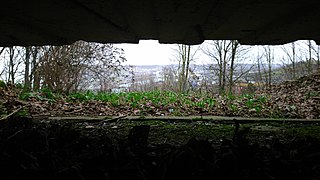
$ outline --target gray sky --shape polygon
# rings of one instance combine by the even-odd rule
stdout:
[[[117,44],[114,46],[118,47],[123,48],[125,52],[125,57],[127,58],[127,62],[124,64],[135,65],[164,65],[173,64],[172,60],[174,57],[174,52],[173,48],[176,46],[173,44],[159,44],[158,41],[154,40],[142,40],[137,44]]]
[[[161,44],[156,40],[142,40],[137,44],[115,44],[116,47],[119,47],[124,49],[125,53],[125,57],[127,58],[127,62],[124,64],[131,65],[164,65],[177,64],[176,58],[177,52],[176,53],[177,45],[178,44]],[[207,56],[202,53],[201,50],[198,50],[195,56],[195,60],[193,63],[199,64],[203,64],[210,61]],[[198,47],[194,47],[195,50]]]
[[[176,44],[161,44],[156,40],[142,40],[137,44],[115,44],[116,48],[117,47],[123,48],[125,52],[125,57],[127,58],[127,62],[124,64],[131,65],[164,65],[175,64],[178,62],[174,61],[176,53],[174,49],[178,47]],[[273,46],[275,57],[274,63],[282,63],[281,61],[285,55],[282,50],[282,46]],[[208,56],[205,55],[199,50],[196,55],[195,63],[197,64],[212,63],[212,60],[209,60]],[[260,56],[263,52],[263,47],[253,46],[249,53],[250,58],[248,60],[252,63],[257,56],[258,49],[260,52]],[[301,50],[302,47],[305,46],[305,42],[299,41],[297,43],[297,53],[302,53]]]

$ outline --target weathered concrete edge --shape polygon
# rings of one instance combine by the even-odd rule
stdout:
[[[295,123],[320,123],[320,119],[282,119],[284,118],[278,119],[271,118],[241,117],[235,117],[213,116],[95,116],[97,117],[91,116],[72,116],[68,117],[48,117],[43,119],[51,120],[74,121],[80,121],[78,122],[85,121],[93,122],[98,121],[116,121],[121,120],[142,121],[155,120],[166,121],[193,122],[200,121],[204,121],[214,123],[233,123],[237,122],[242,123],[268,122],[273,122],[284,123],[288,122]]]

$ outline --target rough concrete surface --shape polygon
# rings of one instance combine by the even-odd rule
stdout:
[[[300,39],[313,39],[319,43],[320,35],[320,1],[316,0],[305,1],[301,0],[292,1],[288,0],[188,0],[141,0],[137,1],[127,0],[33,0],[8,0],[0,3],[0,46],[25,45],[45,45],[49,44],[56,45],[69,44],[77,40],[82,40],[109,43],[136,43],[144,39],[155,39],[162,43],[175,43],[198,44],[205,40],[228,39],[237,39],[243,44],[281,44]]]

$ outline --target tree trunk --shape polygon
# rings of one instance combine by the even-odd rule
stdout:
[[[320,45],[317,45],[317,68],[320,69]]]
[[[307,65],[308,74],[312,73],[312,68],[313,70],[312,63],[312,44],[311,40],[308,40],[308,44],[309,56],[308,60]]]
[[[185,47],[183,44],[182,49],[182,54],[183,52],[182,57],[182,64],[180,78],[180,93],[184,93],[184,87],[185,79],[184,81],[185,76],[185,72],[186,60],[185,53],[186,49],[185,51]]]
[[[223,66],[221,61],[219,64],[219,72],[218,77],[219,75],[218,79],[219,77],[219,83],[218,81],[219,85],[219,94],[222,94],[223,92],[223,82],[222,84],[223,78],[223,67],[222,69]]]
[[[231,53],[231,58],[229,76],[229,92],[227,93],[232,94],[232,90],[234,82],[233,81],[234,68],[234,64],[236,56],[236,53],[238,45],[238,41],[234,40],[232,40],[231,43],[231,48],[232,46]]]
[[[30,83],[30,75],[28,74],[30,74],[29,70],[30,72],[30,52],[31,54],[30,49],[32,48],[28,47],[25,47],[25,64],[24,85],[25,91],[30,91],[31,84]]]
[[[178,63],[182,66],[179,67],[180,71],[179,76],[179,91],[180,93],[184,93],[185,91],[185,82],[186,66],[186,54],[187,52],[186,45],[179,45],[180,57],[180,63]]]
[[[223,48],[224,53],[223,56],[223,61],[222,65],[223,63],[222,72],[222,84],[221,91],[222,89],[221,93],[225,93],[226,87],[225,89],[226,85],[226,74],[227,62],[227,58],[228,48],[226,46],[226,41],[223,41],[223,45],[224,43]]]
[[[9,49],[9,82],[10,80],[11,84],[15,84],[15,80],[14,65],[15,67],[14,60],[14,49],[15,48],[11,47]]]
[[[270,89],[271,88],[272,80],[272,65],[271,56],[270,58],[269,56],[270,60],[268,64],[268,88]]]
[[[185,75],[184,88],[184,92],[186,91],[188,82],[189,71],[190,61],[191,61],[190,54],[191,47],[189,44],[188,47],[186,55],[187,55],[186,58],[186,62],[187,60],[186,65]]]
[[[258,81],[258,85],[259,89],[261,88],[260,85],[261,84],[263,79],[262,79],[261,64],[261,58],[259,54],[260,51],[258,50],[257,64],[258,68],[258,79],[259,77]],[[262,87],[264,87],[263,85]]]
[[[265,57],[267,62],[268,69],[266,71],[265,69],[266,77],[265,75],[266,84],[266,88],[271,88],[272,76],[272,63],[274,59],[274,55],[273,51],[270,46],[265,46],[264,49],[265,53]]]
[[[37,58],[39,49],[37,47],[33,47],[35,48],[32,48],[32,54],[31,69],[30,82],[34,82],[32,83],[33,85],[33,91],[36,91],[40,89],[40,79],[39,75],[38,66]]]
[[[296,63],[295,65],[296,59],[295,44],[296,43],[292,42],[292,79],[296,79],[296,66],[295,68]]]
[[[5,49],[5,47],[2,47],[0,51],[0,56],[2,53]]]

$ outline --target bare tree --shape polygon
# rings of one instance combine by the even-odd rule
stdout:
[[[240,69],[236,65],[240,65],[239,61],[246,61],[246,54],[250,48],[246,47],[240,45],[238,41],[234,40],[214,40],[216,41],[211,41],[202,47],[202,51],[211,58],[213,62],[210,68],[213,72],[218,78],[219,93],[232,93],[232,88],[235,82],[249,72],[252,67],[244,68],[240,68],[242,72],[237,72],[237,75],[235,76],[236,69]]]
[[[246,55],[250,49],[249,47],[240,46],[240,43],[236,40],[231,40],[231,46],[230,63],[230,67],[228,70],[229,74],[228,83],[228,92],[231,93],[234,91],[232,90],[235,83],[252,69],[254,65],[247,65],[241,64],[243,65],[239,67],[239,63],[238,65],[236,61],[245,61],[247,60],[247,56]],[[237,74],[235,77],[235,73],[238,68]]]
[[[127,83],[130,84],[129,90],[130,92],[135,91],[136,87],[135,88],[136,82],[136,67],[132,65],[129,65],[130,82]]]
[[[265,78],[266,86],[267,88],[271,88],[272,82],[272,65],[274,61],[274,51],[273,47],[269,46],[265,46],[263,47],[264,51],[264,56],[267,64],[267,68],[266,70],[264,66]]]
[[[49,46],[43,56],[41,56],[41,60],[39,61],[40,77],[43,81],[43,85],[48,88],[54,91],[61,92],[69,92],[72,87],[77,79],[80,70],[79,61],[79,56],[81,53],[80,48],[80,44],[76,44],[63,46]],[[76,51],[79,50],[79,52]]]
[[[178,76],[177,72],[173,66],[166,66],[162,68],[162,74],[163,84],[162,88],[163,90],[172,91],[178,92]]]
[[[315,55],[317,62],[317,68],[320,69],[320,45],[315,45],[317,46],[312,46],[312,50]]]
[[[39,57],[40,55],[40,53],[43,48],[43,47],[32,46],[30,50],[31,50],[31,59],[32,57],[30,64],[31,62],[30,73],[30,82],[32,85],[32,90],[34,91],[39,90],[40,86],[40,77],[39,62],[41,58]]]
[[[230,51],[231,45],[231,41],[221,40],[217,40],[215,41],[211,41],[204,47],[202,47],[202,51],[207,55],[216,63],[218,67],[216,69],[213,65],[211,69],[218,77],[219,94],[225,93],[226,87],[226,72],[228,60],[228,52]]]
[[[282,46],[282,49],[286,56],[284,59],[283,57],[284,69],[289,79],[296,79],[297,75],[296,67],[297,61],[297,55],[296,46],[296,42],[292,42],[292,43]]]
[[[19,74],[17,74],[21,64],[22,64],[21,52],[21,48],[17,47],[10,47],[8,48],[7,49],[7,53],[9,56],[9,58],[5,68],[8,68],[6,69],[7,73],[7,82],[11,82],[9,83],[14,84],[16,83],[16,79],[18,75]]]
[[[179,91],[180,93],[184,93],[187,92],[189,83],[189,78],[190,66],[191,62],[195,60],[195,56],[199,48],[195,47],[194,48],[190,45],[178,44],[177,47],[176,51],[177,53],[178,67],[178,73]]]
[[[305,43],[307,46],[306,64],[307,72],[308,74],[313,72],[315,69],[319,69],[320,67],[320,46],[315,44],[315,42],[311,40],[307,40]]]
[[[67,93],[71,91],[76,91],[83,88],[89,88],[102,91],[106,91],[112,89],[111,84],[117,81],[114,77],[117,77],[123,69],[121,65],[125,60],[122,49],[115,48],[112,44],[108,44],[90,43],[82,41],[79,41],[73,44],[61,46],[47,46],[42,48],[42,53],[40,59],[37,64],[37,68],[34,74],[34,79],[41,80],[43,86],[55,91]]]
[[[119,48],[114,47],[112,44],[89,43],[89,50],[90,54],[89,58],[90,62],[86,64],[85,72],[90,73],[95,77],[96,77],[96,81],[93,83],[97,83],[100,87],[100,91],[109,91],[119,85],[121,81],[119,78],[125,76],[124,73],[129,70],[121,64],[126,61],[124,54],[124,50]]]
[[[6,47],[1,47],[0,51],[0,55],[4,52],[5,48]]]
[[[30,46],[28,47],[24,47],[25,51],[25,56],[24,63],[25,67],[24,74],[24,87],[26,91],[30,91],[31,86],[30,75],[30,62],[31,52],[31,48]]]
[[[5,48],[6,47],[1,47],[0,51],[0,55],[4,52]],[[5,69],[2,69],[0,73],[0,77],[3,77],[1,76],[5,73]]]
[[[258,77],[255,78],[257,78],[256,81],[260,83],[261,81],[262,83],[262,67],[263,69],[262,65],[263,67],[262,59],[262,55],[260,55],[260,50],[258,46],[258,50],[256,58],[257,69],[258,73]]]
[[[313,70],[313,65],[312,50],[312,41],[310,40],[307,41],[308,49],[308,58],[306,59],[307,63],[307,69],[308,73],[311,73]]]
[[[179,92],[181,93],[185,93],[187,90],[189,74],[189,70],[191,61],[193,61],[193,58],[195,53],[191,54],[191,45],[179,44],[178,43],[178,47],[177,51],[178,55],[177,59],[179,63],[178,67],[179,81]]]

